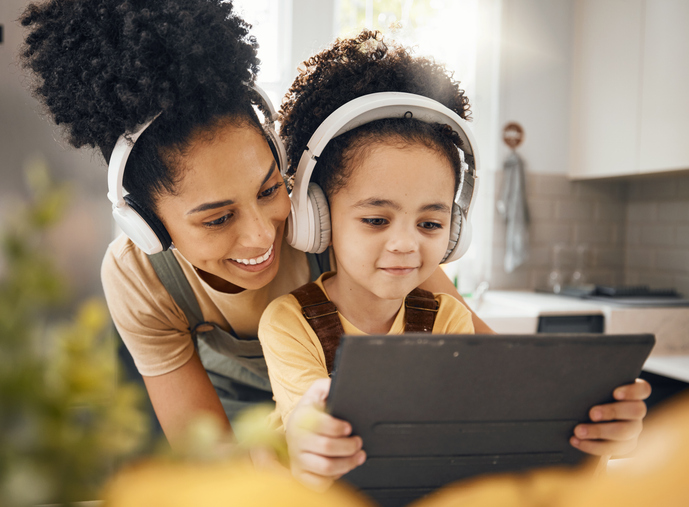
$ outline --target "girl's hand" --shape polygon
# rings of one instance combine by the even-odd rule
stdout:
[[[617,402],[595,406],[590,409],[589,416],[594,423],[580,424],[575,427],[574,434],[570,439],[571,445],[585,453],[601,456],[621,456],[629,453],[635,449],[643,425],[642,421],[647,412],[644,400],[651,394],[651,388],[649,383],[641,379],[636,379],[635,383],[619,387],[612,393]]]
[[[295,478],[315,490],[324,491],[337,479],[365,461],[366,456],[362,448],[362,439],[357,436],[350,436],[352,429],[350,424],[326,414],[324,410],[331,379],[319,379],[308,389],[289,418],[286,428],[286,435],[292,473]]]

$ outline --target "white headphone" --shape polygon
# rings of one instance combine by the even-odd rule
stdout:
[[[108,168],[108,198],[112,203],[114,220],[124,233],[142,250],[149,255],[158,253],[169,248],[172,243],[171,238],[160,220],[151,213],[147,211],[147,207],[138,204],[127,194],[122,185],[126,163],[135,143],[142,134],[160,114],[160,113],[138,127],[128,135],[124,134],[119,137],[110,157]],[[287,158],[284,146],[274,129],[273,125],[278,116],[267,94],[258,85],[253,85],[252,89],[259,95],[270,116],[264,119],[264,130],[269,139],[269,144],[279,166],[280,171],[284,174],[287,167]]]
[[[378,92],[359,97],[341,106],[326,118],[315,131],[303,152],[296,170],[294,187],[291,193],[291,211],[288,219],[287,240],[295,248],[306,252],[321,253],[329,246],[331,234],[330,216],[326,197],[320,187],[310,179],[319,157],[330,140],[348,131],[376,120],[390,118],[414,118],[427,123],[447,124],[457,133],[463,142],[463,149],[458,148],[461,164],[461,178],[453,205],[449,245],[442,263],[459,259],[468,249],[471,239],[471,229],[469,217],[478,182],[477,171],[479,165],[476,143],[467,122],[454,112],[437,101],[421,95],[399,92]]]

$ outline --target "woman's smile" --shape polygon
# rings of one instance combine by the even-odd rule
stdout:
[[[246,259],[230,259],[228,260],[241,268],[251,272],[256,272],[265,269],[271,265],[275,258],[274,254],[275,250],[274,245],[271,245],[267,252],[257,257]]]

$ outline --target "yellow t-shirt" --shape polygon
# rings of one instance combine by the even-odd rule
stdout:
[[[146,376],[155,376],[165,374],[182,366],[191,358],[194,350],[186,317],[163,286],[145,254],[122,234],[110,244],[102,264],[101,277],[108,306],[114,322],[140,373]],[[260,318],[263,311],[271,301],[308,282],[310,278],[309,266],[306,254],[296,250],[283,241],[278,275],[266,286],[257,290],[248,290],[235,294],[229,294],[215,290],[199,277],[195,269],[178,251],[174,250],[174,254],[191,286],[206,321],[214,322],[225,330],[229,330],[228,321],[239,337],[256,337]]]
[[[284,426],[290,414],[305,392],[316,379],[329,378],[323,349],[317,335],[302,314],[301,307],[294,296],[288,294],[272,302],[266,309],[260,321],[258,335],[265,356],[277,410]],[[437,334],[474,334],[474,329],[470,312],[455,298],[446,294],[433,294],[439,305],[432,333]],[[405,309],[403,304],[388,334],[403,334]],[[345,335],[362,335],[366,334],[352,324],[339,313]],[[315,282],[327,295],[322,280],[332,274],[326,272]]]

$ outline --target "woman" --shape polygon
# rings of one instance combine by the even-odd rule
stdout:
[[[228,419],[246,404],[272,398],[256,334],[260,314],[270,301],[321,274],[315,263],[283,242],[285,224],[290,208],[288,195],[267,136],[251,106],[261,100],[251,86],[257,71],[256,42],[248,34],[248,26],[232,12],[232,4],[211,0],[169,0],[155,3],[131,0],[78,1],[31,4],[20,20],[29,29],[23,54],[24,62],[40,79],[34,93],[47,105],[56,123],[63,126],[72,145],[98,147],[108,162],[120,135],[134,132],[153,119],[134,144],[123,175],[123,186],[129,193],[127,199],[163,238],[166,232],[175,248],[171,263],[154,269],[148,256],[127,237],[121,236],[111,244],[103,262],[102,276],[106,297],[116,326],[142,374],[159,421],[173,444],[192,416],[201,411],[213,412],[229,427]],[[182,309],[160,280],[181,281],[184,288],[176,298],[198,300],[198,307]],[[448,290],[452,284],[439,271],[434,282]],[[192,338],[203,337],[197,343],[200,359]]]
[[[261,313],[270,301],[320,275],[320,263],[284,243],[285,220],[290,210],[288,194],[274,154],[279,152],[251,107],[262,102],[252,86],[258,67],[255,41],[248,33],[248,25],[233,13],[232,4],[215,0],[84,0],[50,1],[30,5],[20,19],[29,30],[21,58],[39,79],[34,91],[75,148],[87,145],[99,149],[111,166],[122,163],[121,186],[115,176],[110,183],[110,195],[118,210],[123,207],[123,188],[129,192],[126,203],[150,228],[163,254],[149,256],[127,236],[120,236],[110,246],[103,261],[102,280],[111,315],[142,376],[162,429],[174,447],[190,419],[202,411],[216,415],[230,432],[229,420],[242,406],[272,398],[264,361],[255,335]],[[439,268],[425,288],[459,296]],[[626,388],[628,398],[643,399],[644,393],[634,386]],[[478,318],[476,332],[491,332]]]

